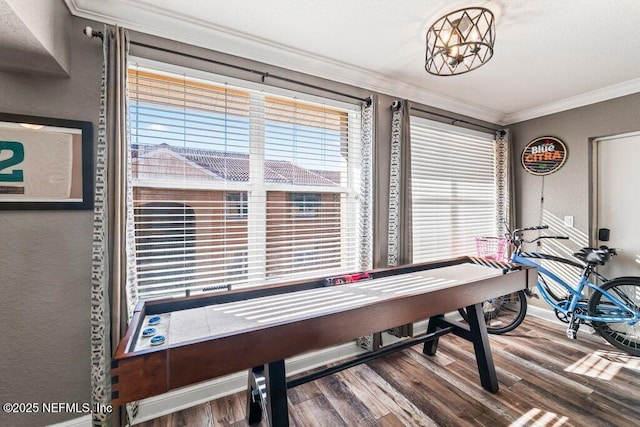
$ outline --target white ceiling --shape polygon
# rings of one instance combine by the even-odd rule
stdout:
[[[72,14],[180,41],[359,86],[496,123],[508,124],[640,91],[640,36],[638,32],[640,1],[634,0],[349,0],[65,0]],[[466,6],[481,6],[490,9],[496,17],[496,40],[494,56],[487,64],[467,74],[443,77],[433,76],[424,71],[425,31],[439,16]]]

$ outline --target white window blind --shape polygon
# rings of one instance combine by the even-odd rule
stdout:
[[[307,99],[304,95],[288,96],[268,92],[265,88],[233,86],[198,76],[173,73],[135,66],[129,70],[128,88],[132,161],[132,175],[138,295],[143,299],[174,296],[249,286],[304,277],[315,277],[359,270],[362,233],[358,229],[360,174],[360,107],[327,100]]]
[[[476,253],[475,237],[496,235],[496,197],[494,135],[444,124],[412,116],[411,124],[412,209],[414,262],[426,261]]]

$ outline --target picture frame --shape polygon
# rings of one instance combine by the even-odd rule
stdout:
[[[0,210],[93,210],[94,185],[93,181],[94,171],[93,126],[92,122],[4,113],[0,113]]]

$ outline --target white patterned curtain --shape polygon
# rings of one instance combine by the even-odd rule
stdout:
[[[373,255],[372,246],[373,220],[372,221],[373,207],[372,197],[373,191],[373,153],[375,105],[374,98],[372,95],[362,107],[361,167],[361,184],[360,195],[361,199],[360,206],[360,227],[359,227],[361,247],[360,267],[363,271],[373,268],[372,255]]]
[[[373,218],[373,146],[375,138],[374,132],[375,114],[375,99],[372,95],[362,107],[362,127],[361,150],[361,214],[360,219],[361,223],[360,227],[361,239],[361,270],[370,270],[373,266],[372,256],[373,252],[372,248]],[[367,335],[356,339],[357,344],[362,348],[370,350],[379,347],[379,342],[374,343],[374,335]]]
[[[496,209],[496,229],[500,237],[507,232],[505,224],[512,230],[514,226],[515,215],[512,191],[513,185],[513,170],[510,149],[510,134],[508,129],[501,129],[496,132],[495,145],[495,162],[496,194],[497,198]]]
[[[387,265],[391,267],[406,264],[410,264],[413,259],[411,171],[410,109],[409,101],[395,101],[392,107],[392,122],[390,166],[389,201],[388,260]]]
[[[389,232],[388,265],[390,267],[413,263],[413,239],[412,206],[411,161],[410,114],[410,104],[408,100],[395,102],[392,106],[392,123],[389,198]],[[399,337],[413,336],[413,324],[407,324],[392,329],[387,332]]]
[[[132,202],[132,193],[128,183],[131,175],[128,146],[126,91],[127,61],[129,46],[128,34],[125,29],[118,27],[113,28],[105,26],[103,37],[104,60],[96,162],[96,178],[94,220],[93,260],[92,271],[91,360],[92,407],[104,407],[111,403],[111,386],[110,367],[112,356],[122,335],[125,331],[135,298],[132,291],[135,271],[134,264],[128,260],[127,243],[134,239],[132,218],[128,216],[127,204]],[[114,409],[114,413],[92,412],[93,426],[104,426],[119,425],[121,415]]]

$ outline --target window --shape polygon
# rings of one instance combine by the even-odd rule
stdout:
[[[414,262],[426,261],[476,253],[475,236],[496,236],[496,192],[494,146],[494,136],[411,116],[411,149],[413,234]]]
[[[314,193],[293,193],[290,195],[292,214],[295,217],[317,217],[319,208],[321,204],[321,195]]]
[[[226,208],[226,215],[227,219],[246,219],[248,214],[247,193],[245,192],[228,192],[225,194]]]
[[[359,230],[360,156],[360,106],[268,89],[245,82],[231,84],[215,82],[215,77],[191,70],[178,69],[167,65],[165,71],[135,66],[129,70],[128,88],[136,239],[136,260],[139,276],[143,273],[154,276],[154,281],[144,282],[146,293],[138,293],[144,298],[185,295],[186,290],[193,294],[214,289],[239,288],[298,278],[334,275],[370,267],[360,265],[363,240],[372,238]],[[140,242],[146,238],[145,218],[140,207],[159,202],[177,208],[170,218],[160,213],[158,217],[175,235],[188,236],[189,244],[171,260],[152,256],[156,241],[145,243],[149,250],[143,251]],[[180,215],[177,207],[187,207],[191,210]]]

